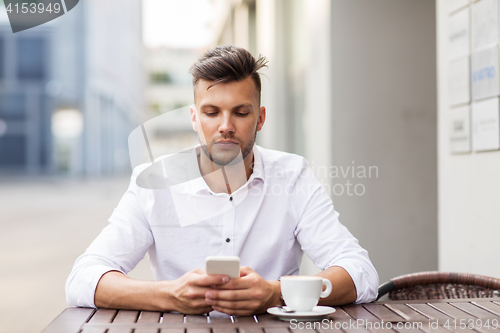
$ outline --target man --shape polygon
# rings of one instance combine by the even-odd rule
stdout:
[[[165,184],[156,189],[141,188],[148,166],[136,167],[129,188],[110,218],[110,223],[77,261],[66,283],[67,300],[70,305],[162,311],[177,311],[188,314],[203,313],[215,310],[233,315],[250,315],[263,312],[271,306],[281,304],[279,276],[296,274],[304,251],[316,265],[324,270],[319,275],[332,281],[333,290],[329,297],[320,300],[320,304],[331,305],[373,301],[377,294],[378,276],[365,251],[339,221],[330,199],[304,159],[296,155],[264,149],[255,145],[256,133],[262,129],[266,118],[266,108],[260,105],[261,84],[258,70],[267,65],[264,58],[255,59],[248,51],[234,46],[223,46],[207,51],[192,68],[195,104],[191,109],[191,121],[201,143],[190,155],[164,157],[154,162],[165,171]],[[230,280],[225,275],[207,275],[203,269],[205,257],[210,255],[235,255],[240,257],[242,265],[239,278]],[[125,276],[147,253],[156,281],[137,281]]]

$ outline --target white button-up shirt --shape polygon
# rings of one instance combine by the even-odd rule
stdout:
[[[128,274],[148,252],[154,279],[159,280],[173,280],[196,268],[204,268],[206,256],[239,255],[242,265],[248,266],[267,280],[278,280],[281,276],[298,274],[303,253],[307,254],[318,268],[323,270],[333,266],[341,266],[351,275],[357,291],[357,303],[373,301],[376,297],[379,280],[376,271],[369,259],[367,252],[341,223],[330,198],[303,157],[254,146],[254,165],[253,172],[247,182],[232,194],[212,192],[200,174],[196,154],[199,154],[199,147],[186,154],[160,158],[153,165],[136,167],[129,187],[110,218],[108,225],[81,256],[76,261],[66,283],[67,303],[72,306],[94,307],[94,295],[96,287],[102,275],[113,269]]]

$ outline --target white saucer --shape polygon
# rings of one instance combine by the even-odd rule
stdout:
[[[295,312],[287,313],[277,307],[272,307],[266,310],[269,314],[277,316],[283,321],[290,321],[294,319],[298,321],[313,321],[323,319],[323,317],[330,314],[336,312],[335,308],[330,307],[326,306],[316,306],[310,311],[299,311]]]

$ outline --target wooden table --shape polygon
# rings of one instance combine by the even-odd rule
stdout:
[[[270,315],[266,314],[249,317],[233,317],[215,313],[211,315],[189,315],[155,312],[81,308],[67,308],[42,332],[47,333],[116,333],[120,332],[135,333],[288,333],[301,332],[312,333],[317,332],[370,333],[423,333],[444,333],[451,332],[476,333],[491,332],[500,333],[500,298],[466,299],[421,301],[394,301],[376,302],[367,304],[336,307],[337,311],[321,321],[313,322],[283,322]]]

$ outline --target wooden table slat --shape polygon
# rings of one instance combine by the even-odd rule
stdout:
[[[232,323],[231,318],[229,317],[210,317],[210,323],[216,323],[214,324],[223,323]]]
[[[210,323],[232,323],[231,316],[227,314],[218,312],[217,311],[213,311],[208,314],[210,321]]]
[[[387,325],[397,325],[394,323],[385,323],[383,327],[377,322],[367,322],[365,326],[366,329],[373,333],[395,333],[396,331],[395,327],[394,329],[392,329],[387,327]],[[357,331],[352,331],[353,333]],[[422,333],[424,332],[419,332]]]
[[[106,333],[133,333],[133,329],[128,327],[110,327]]]
[[[78,332],[81,326],[91,317],[95,310],[96,309],[90,308],[67,308],[46,327],[43,333],[69,333]]]
[[[483,301],[481,302],[471,302],[474,304],[483,308],[484,308],[497,315],[500,316],[500,305],[490,301]]]
[[[374,320],[378,320],[378,318],[364,308],[363,306],[359,305],[347,305],[349,306],[344,306],[342,307],[345,312],[355,319]]]
[[[257,322],[256,320],[256,316],[234,316],[233,318],[236,324],[237,323],[253,323]]]
[[[297,328],[296,329],[290,328],[290,331],[293,333],[316,333],[318,332],[314,329],[309,329],[305,328],[301,329]]]
[[[239,333],[264,333],[263,329],[262,328],[252,327],[241,327],[243,328],[239,328]]]
[[[354,329],[352,328],[344,328],[343,331],[345,331],[347,333],[372,333],[369,330],[363,327],[358,327]]]
[[[327,328],[321,328],[317,331],[320,333],[344,333],[344,332],[341,328],[337,328],[334,326],[330,326]],[[359,332],[357,333],[361,333],[363,332]]]
[[[139,311],[131,310],[119,310],[117,314],[113,320],[113,324],[131,324],[136,323],[137,319],[139,315]],[[129,327],[113,327],[111,324],[110,327],[107,332],[108,333],[132,333],[133,329]]]
[[[161,330],[158,328],[137,328],[132,332],[137,333],[157,333]],[[184,333],[184,331],[180,332],[177,333]]]
[[[394,330],[399,333],[422,333],[423,331],[417,328],[409,328],[403,327],[401,328],[395,327]]]
[[[499,317],[495,315],[490,312],[483,309],[471,303],[467,302],[462,302],[464,303],[452,303],[452,305],[464,311],[465,311],[478,318],[496,318]]]
[[[86,327],[80,332],[83,333],[105,333],[107,330],[107,328],[95,327]],[[77,330],[76,332],[78,332]]]
[[[161,312],[141,311],[141,312],[137,321],[137,323],[159,323],[161,316]]]
[[[415,309],[419,311],[432,320],[446,320],[451,318],[451,317],[440,311],[436,309],[428,304],[417,304],[413,303],[411,304],[407,304],[407,306]]]
[[[236,327],[232,328],[219,328],[215,327],[212,329],[212,333],[237,333],[237,329]]]
[[[385,306],[407,320],[412,321],[428,321],[428,318],[424,316],[418,312],[408,306],[404,304],[386,304]]]
[[[499,331],[498,329],[490,328],[483,328],[475,330],[481,333],[498,333]]]
[[[276,317],[272,315],[265,313],[266,314],[262,314],[256,315],[257,319],[257,322],[261,323],[270,322],[275,322],[280,320]]]
[[[184,321],[184,315],[179,313],[163,313],[163,315],[161,321],[163,323],[183,323]]]
[[[134,323],[136,322],[139,315],[139,311],[131,310],[119,310],[118,314],[116,316],[113,321],[113,323]]]
[[[343,321],[352,319],[352,317],[340,307],[335,307],[336,311],[333,313],[329,315],[329,318],[333,320],[341,320]]]
[[[208,323],[207,316],[205,315],[186,315],[185,318],[185,322],[188,323]]]
[[[460,319],[467,319],[476,318],[471,315],[447,303],[437,303],[431,302],[433,303],[428,303],[433,307],[434,307],[453,318]]]
[[[97,309],[97,310],[89,321],[91,323],[111,323],[117,313],[117,310],[107,309]]]
[[[211,333],[211,329],[208,327],[206,328],[188,328],[186,329],[186,333]]]
[[[403,321],[406,319],[404,318],[392,311],[384,305],[380,304],[364,304],[363,307],[369,311],[374,315],[380,319],[386,321]]]
[[[450,333],[450,330],[447,329],[441,326],[434,327],[434,326],[429,327],[428,325],[424,325],[423,327],[423,331],[426,333]]]
[[[272,328],[264,328],[264,332],[267,333],[289,333],[289,331],[287,327],[274,327]]]
[[[186,331],[182,328],[162,328],[160,332],[161,333],[183,333]]]

